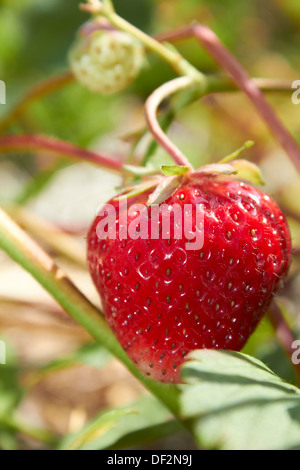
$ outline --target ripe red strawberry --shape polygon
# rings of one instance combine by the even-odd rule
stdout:
[[[186,238],[150,239],[99,239],[99,223],[106,215],[97,216],[88,235],[88,258],[91,275],[100,294],[107,321],[129,356],[144,373],[153,379],[164,382],[180,381],[179,367],[190,350],[202,348],[215,348],[241,350],[268,308],[276,291],[287,272],[291,253],[291,246],[289,230],[283,215],[274,201],[264,193],[248,184],[230,178],[205,176],[200,177],[186,176],[181,186],[164,202],[171,207],[175,204],[202,204],[204,208],[204,246],[199,250],[186,250]],[[137,203],[146,204],[149,195],[148,191],[128,200],[128,209]],[[117,210],[116,227],[122,214],[118,213],[118,201],[109,201]],[[128,226],[135,216],[131,214],[128,218]]]

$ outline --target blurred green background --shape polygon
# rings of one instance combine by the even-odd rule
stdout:
[[[0,401],[9,398],[8,409],[21,408],[21,415],[35,423],[44,425],[61,435],[78,428],[100,409],[126,403],[142,393],[138,385],[118,366],[95,372],[90,365],[51,380],[23,389],[23,375],[60,356],[71,352],[88,339],[81,330],[52,319],[51,312],[62,315],[33,282],[3,256],[0,272],[0,333],[11,347],[11,366],[0,370]],[[180,27],[196,20],[211,27],[253,76],[295,80],[300,78],[300,2],[296,0],[226,0],[114,0],[116,10],[125,18],[151,35]],[[242,93],[225,93],[208,96],[181,111],[171,126],[168,133],[196,166],[219,159],[238,148],[247,140],[254,140],[255,145],[247,151],[247,158],[260,164],[267,183],[266,188],[285,209],[291,226],[294,246],[300,246],[300,189],[299,178],[284,152],[277,144]],[[131,144],[122,140],[122,136],[145,126],[143,108],[145,100],[156,87],[175,76],[173,71],[152,54],[148,55],[146,64],[135,83],[127,90],[115,96],[96,96],[75,82],[29,105],[22,117],[5,129],[7,133],[34,133],[57,137],[85,147],[118,155],[125,159],[131,154]],[[74,236],[84,258],[84,234],[97,208],[113,193],[121,181],[118,176],[87,164],[54,159],[41,152],[0,155],[0,203],[23,209]],[[68,70],[68,52],[80,25],[90,17],[80,10],[78,0],[0,0],[0,79],[5,81],[7,88],[7,105],[0,105],[0,121],[27,92],[40,81]],[[266,318],[244,350],[262,359],[278,374],[289,381],[295,382],[294,372]],[[267,97],[296,140],[300,143],[300,107],[291,103],[291,92],[280,93],[271,92]],[[287,316],[299,338],[299,264],[295,258],[288,284],[280,297]],[[218,67],[193,39],[178,44],[179,51],[204,73],[219,73]],[[83,263],[68,264],[62,253],[56,253],[52,245],[53,255],[65,265],[73,278],[93,301],[98,301]],[[2,429],[0,424],[0,448],[36,447],[36,443],[29,440],[19,442],[13,430]],[[157,165],[170,160],[162,149],[156,149],[151,161]],[[93,375],[93,394],[79,388]],[[141,160],[146,149],[143,144],[135,148],[134,159]],[[159,442],[158,446],[177,446],[178,441]],[[38,240],[39,234],[26,219],[25,227],[30,227]],[[47,317],[40,321],[41,309]],[[181,440],[188,448],[190,441]]]

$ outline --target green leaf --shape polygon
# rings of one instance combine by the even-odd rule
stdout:
[[[243,160],[236,160],[231,162],[231,164],[236,171],[239,179],[242,179],[248,181],[253,184],[258,185],[264,185],[265,181],[260,170],[258,166],[251,162],[247,160],[241,159]]]
[[[149,442],[159,437],[151,430],[158,429],[161,436],[181,431],[185,428],[176,420],[171,420],[171,414],[154,396],[145,396],[130,406],[125,408],[106,411],[95,419],[80,432],[66,437],[61,444],[60,449],[68,449],[79,448],[85,450],[95,450],[106,449],[114,447],[127,446],[131,444],[135,445],[137,441],[142,442]]]
[[[189,171],[190,171],[189,167],[183,166],[184,165],[176,166],[171,166],[163,165],[161,168],[162,173],[167,176],[183,175]]]
[[[184,364],[182,368],[182,376],[187,385],[180,386],[181,391],[180,404],[182,418],[191,420],[191,427],[196,440],[200,446],[211,449],[213,448],[234,450],[289,449],[300,445],[300,389],[285,382],[273,373],[268,367],[258,360],[245,354],[229,351],[207,350],[193,351],[190,357],[191,361]]]
[[[234,152],[220,160],[219,163],[222,164],[230,162],[235,159],[238,158],[241,153],[245,150],[253,146],[254,144],[254,142],[249,140],[250,141],[245,142],[245,144],[240,148]]]

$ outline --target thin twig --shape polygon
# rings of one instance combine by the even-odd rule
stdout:
[[[172,33],[172,38],[177,40],[184,39],[191,37],[195,37],[205,49],[224,70],[229,74],[233,81],[248,97],[252,102],[263,119],[277,140],[284,149],[300,173],[300,150],[296,142],[292,136],[282,123],[269,103],[265,99],[263,94],[256,85],[242,66],[238,61],[221,42],[214,32],[207,27],[200,24],[195,24],[190,26],[180,29]],[[160,41],[170,39],[171,33],[158,36]],[[270,85],[270,83],[265,83],[265,85]]]
[[[291,362],[299,378],[300,378],[300,364],[296,364],[291,360],[292,356],[295,351],[292,347],[293,343],[295,342],[296,338],[291,330],[284,317],[279,306],[274,302],[273,302],[270,308],[269,313],[269,318],[276,332],[276,334],[284,350]]]
[[[192,165],[184,155],[177,147],[167,136],[161,128],[157,119],[157,113],[159,105],[168,97],[174,93],[183,89],[186,89],[194,84],[194,80],[189,77],[179,77],[164,84],[155,90],[146,101],[145,112],[146,120],[149,128],[157,142],[164,148],[178,165],[183,165],[193,169]]]
[[[17,134],[13,135],[7,135],[0,137],[0,153],[4,153],[18,151],[34,151],[41,150],[50,154],[51,155],[63,155],[67,157],[88,161],[99,166],[105,167],[112,170],[121,171],[124,162],[120,159],[109,155],[96,153],[77,146],[71,143],[55,138],[41,135],[29,134]]]

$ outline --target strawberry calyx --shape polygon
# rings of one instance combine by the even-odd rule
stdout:
[[[234,178],[246,181],[254,185],[264,185],[265,181],[259,168],[256,164],[244,159],[233,160],[228,163],[221,163],[224,159],[221,162],[209,164],[192,171],[187,167],[183,165],[163,165],[160,170],[150,167],[142,167],[131,165],[124,165],[123,169],[140,179],[122,188],[122,194],[115,199],[118,200],[134,197],[152,188],[154,188],[148,199],[147,205],[161,204],[170,197],[187,178],[200,179],[205,177],[211,178],[225,175]]]
[[[234,160],[229,163],[219,163],[206,165],[193,172],[193,176],[205,176],[203,175],[212,176],[225,175],[234,176],[246,181],[255,185],[264,185],[265,183],[264,179],[262,175],[261,171],[257,165],[247,160],[243,159]]]

